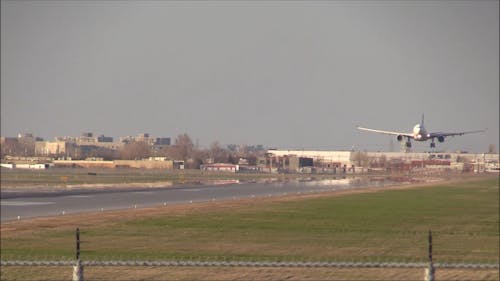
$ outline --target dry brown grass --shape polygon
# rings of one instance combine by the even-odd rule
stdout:
[[[95,280],[125,281],[146,280],[158,281],[169,280],[424,280],[424,269],[354,268],[252,268],[230,267],[207,267],[203,268],[197,267],[84,267],[84,280],[90,281]],[[1,279],[6,281],[5,276],[18,276],[16,280],[71,280],[73,268],[69,267],[20,267],[10,266],[1,268]],[[498,270],[469,270],[447,269],[436,269],[436,280],[499,280]]]

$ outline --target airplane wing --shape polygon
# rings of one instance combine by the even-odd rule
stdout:
[[[469,134],[483,132],[487,130],[485,128],[484,130],[480,130],[461,132],[451,132],[453,133],[439,132],[431,133],[429,134],[429,138],[440,137],[456,136],[460,136],[465,134]]]
[[[378,133],[392,135],[400,135],[402,136],[409,137],[413,138],[413,135],[409,133],[396,132],[390,131],[378,130],[366,128],[360,127],[358,125],[357,129],[366,131]]]

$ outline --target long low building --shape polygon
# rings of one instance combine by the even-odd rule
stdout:
[[[174,161],[170,160],[161,161],[147,160],[116,160],[112,161],[96,160],[53,160],[55,167],[71,167],[94,168],[127,168],[150,169],[174,169]]]
[[[24,164],[6,163],[1,163],[0,166],[4,168],[13,169],[23,169],[40,170],[49,168],[52,164],[47,163],[43,164]]]
[[[267,153],[271,155],[279,157],[286,156],[293,156],[305,158],[312,158],[317,161],[320,160],[335,162],[339,162],[345,164],[349,164],[351,160],[352,151],[317,151],[295,150],[268,150]]]
[[[200,169],[206,171],[214,171],[221,172],[219,171],[226,172],[235,172],[239,171],[239,165],[234,164],[222,163],[215,163],[211,164],[204,164],[200,166]]]
[[[312,159],[314,164],[312,166],[322,169],[330,169],[347,168],[355,171],[356,167],[366,168],[373,167],[387,167],[388,164],[405,164],[416,165],[420,162],[422,166],[426,164],[433,165],[445,164],[450,165],[457,163],[462,163],[470,165],[478,165],[473,169],[483,170],[487,167],[499,167],[499,154],[478,153],[423,152],[425,153],[409,152],[373,152],[351,151],[328,151],[294,150],[267,150],[267,160],[266,164],[268,169],[290,169],[294,171],[298,171],[296,167],[289,165],[294,158],[305,159]]]

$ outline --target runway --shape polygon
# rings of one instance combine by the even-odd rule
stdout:
[[[391,181],[375,182],[358,179],[341,179],[339,180],[307,181],[295,181],[264,183],[243,183],[219,185],[206,185],[125,191],[111,191],[87,190],[68,192],[62,192],[55,194],[32,193],[17,195],[13,198],[4,198],[0,200],[1,210],[1,222],[38,217],[58,216],[78,213],[159,206],[167,205],[192,204],[199,202],[230,200],[249,198],[257,198],[283,196],[294,194],[314,193],[328,191],[365,188],[375,186],[382,186],[393,183]]]

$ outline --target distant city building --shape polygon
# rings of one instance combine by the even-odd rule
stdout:
[[[158,137],[160,138],[156,138],[155,145],[170,145],[171,143],[171,139],[168,137]]]
[[[156,153],[160,151],[171,143],[170,137],[153,137],[148,133],[142,133],[135,137],[121,137],[116,143],[113,137],[106,136],[103,134],[96,136],[91,132],[84,132],[79,136],[63,136],[55,137],[55,141],[44,141],[43,138],[36,137],[31,133],[20,133],[15,137],[1,137],[1,149],[2,157],[9,155],[18,156],[42,156],[61,157],[75,159],[83,159],[97,155],[105,155],[106,159],[114,158],[118,156],[117,152],[122,149],[125,144],[136,142],[143,142],[147,144],[152,148],[152,152]]]
[[[46,156],[59,157],[76,158],[78,155],[77,147],[74,143],[63,141],[56,141],[52,142],[48,141],[37,141],[35,145],[35,156]]]
[[[91,144],[105,142],[113,142],[113,137],[108,137],[104,135],[99,135],[98,137],[94,137],[93,133],[89,132],[85,132],[79,137],[73,137],[69,136],[57,137],[54,139],[57,141],[62,141],[73,142],[77,144]]]
[[[85,132],[78,138],[76,138],[76,142],[83,143],[90,143],[97,142],[97,138],[95,138],[93,137],[93,133],[89,132]]]
[[[103,135],[101,135],[97,137],[97,142],[113,142],[113,137],[107,137]]]
[[[34,139],[33,134],[31,133],[19,133],[18,135],[18,139],[25,138]]]
[[[156,137],[151,137],[149,133],[141,133],[140,135],[139,133],[137,137],[130,136],[122,137],[118,140],[122,143],[123,143],[144,142],[151,146],[167,146],[171,144],[171,139],[168,137],[160,137],[154,138]]]
[[[56,137],[54,144],[40,144],[40,147],[46,146],[56,146],[55,142],[56,143],[62,142],[66,143],[66,147],[76,147],[75,149],[71,149],[69,153],[65,153],[63,156],[78,159],[91,155],[98,154],[102,154],[104,150],[112,151],[116,151],[120,149],[124,144],[119,142],[114,142],[112,137],[108,137],[104,135],[99,135],[96,138],[92,132],[84,132],[81,136],[77,137],[67,136],[60,137]],[[53,150],[45,148],[45,152],[46,151],[54,152]],[[37,151],[40,153],[44,150],[41,148]],[[39,155],[46,155],[48,154],[36,154]]]

